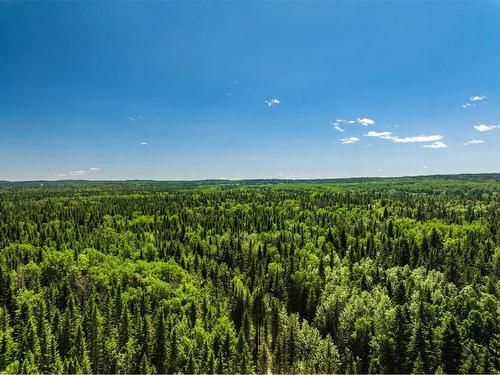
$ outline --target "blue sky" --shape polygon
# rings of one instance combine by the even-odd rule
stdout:
[[[0,2],[0,179],[15,180],[84,178],[89,179],[310,178],[360,176],[387,176],[447,173],[500,172],[500,2],[334,2],[307,3],[293,2],[140,2],[34,3]]]

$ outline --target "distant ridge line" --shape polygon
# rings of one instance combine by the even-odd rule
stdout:
[[[190,186],[197,185],[201,186],[206,185],[249,185],[291,183],[351,183],[377,181],[381,181],[385,180],[389,181],[400,180],[425,179],[427,178],[441,180],[447,180],[451,179],[460,180],[498,180],[500,183],[500,173],[479,173],[445,174],[423,175],[415,175],[391,177],[350,177],[328,178],[298,179],[276,178],[259,178],[237,179],[211,179],[189,180],[164,180],[142,179],[112,180],[93,180],[77,179],[55,180],[36,180],[14,181],[0,180],[0,187],[16,187],[29,186],[33,187],[42,185],[59,186],[84,185],[119,184],[143,184],[147,185],[152,184],[165,184]]]

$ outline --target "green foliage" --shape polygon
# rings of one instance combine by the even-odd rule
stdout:
[[[498,174],[417,178],[299,182],[257,181],[190,183],[158,183],[152,182],[102,183],[20,184],[5,184],[0,190],[0,370],[5,373],[428,373],[498,373],[500,367],[499,302],[500,280],[500,202]]]

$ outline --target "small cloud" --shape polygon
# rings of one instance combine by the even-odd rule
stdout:
[[[227,92],[226,96],[227,95],[228,96],[232,96],[233,94],[231,92]]]
[[[89,172],[93,172],[100,171],[100,168],[95,167],[91,167],[87,169],[89,170],[74,170],[67,172],[60,172],[52,173],[52,176],[59,177],[59,178],[68,177],[82,177],[88,175]]]
[[[462,145],[465,146],[476,144],[481,144],[485,142],[484,140],[480,140],[474,139],[463,143]]]
[[[422,166],[422,169],[428,169],[428,167],[426,166]]]
[[[274,98],[272,99],[263,101],[267,104],[268,107],[272,107],[271,106],[280,104],[282,102],[278,99]]]
[[[240,83],[236,80],[233,80],[234,85],[235,84],[236,84]]]
[[[390,139],[397,143],[415,143],[426,142],[430,142],[443,143],[441,142],[435,142],[443,140],[443,136],[441,135],[420,135],[418,136],[401,138],[397,136],[391,137]]]
[[[468,102],[462,105],[463,108],[467,108],[471,106],[475,106],[486,99],[487,99],[487,97],[483,95],[475,95],[477,96],[473,96],[469,97]]]
[[[480,95],[481,96],[473,96],[468,99],[472,102],[476,102],[481,101],[487,98],[488,97],[484,96]]]
[[[360,139],[356,137],[346,137],[338,140],[340,143],[345,144],[351,144],[359,141]]]
[[[373,137],[377,137],[383,139],[392,139],[393,137],[391,132],[383,132],[369,131],[368,133],[363,136]]]
[[[367,126],[375,124],[375,121],[371,119],[367,118],[361,118],[357,117],[359,118],[346,120],[344,119],[337,119],[331,124],[336,125],[344,125],[348,124],[350,125],[355,124],[359,124],[365,126]]]
[[[424,145],[421,147],[427,148],[431,148],[438,149],[447,148],[448,146],[442,142],[440,141],[430,144],[426,145]]]
[[[500,125],[492,125],[478,124],[480,125],[475,125],[474,127],[477,131],[482,132],[490,131],[494,129],[500,129]]]
[[[374,137],[390,140],[397,143],[413,143],[430,142],[434,142],[443,140],[443,136],[439,135],[422,135],[410,137],[403,137],[403,138],[386,131],[382,132],[370,131],[363,136]]]
[[[138,120],[143,119],[143,116],[142,115],[138,115],[136,116],[130,116],[129,115],[128,120],[135,122]]]
[[[341,127],[339,122],[336,122],[331,124],[334,126],[335,130],[340,131],[338,132],[343,132],[346,130]]]
[[[372,125],[375,124],[375,121],[371,119],[367,118],[358,118],[360,117],[356,118],[356,122],[364,126]]]
[[[148,143],[143,141],[144,142],[140,142],[139,145],[142,146],[148,145]]]

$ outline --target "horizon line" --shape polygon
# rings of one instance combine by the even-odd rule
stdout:
[[[59,180],[41,179],[13,180],[0,180],[0,183],[13,183],[46,182],[52,183],[63,182],[99,182],[103,183],[110,182],[134,182],[138,181],[153,182],[201,182],[210,181],[219,182],[228,181],[232,182],[245,181],[253,181],[257,180],[262,181],[310,181],[333,180],[360,179],[386,179],[397,178],[432,177],[458,176],[487,175],[500,175],[500,172],[479,172],[477,173],[471,172],[465,173],[447,173],[408,175],[366,176],[332,177],[314,177],[310,178],[306,177],[303,178],[299,177],[295,178],[287,177],[255,177],[233,178],[213,178],[191,179],[75,179],[57,179]]]

